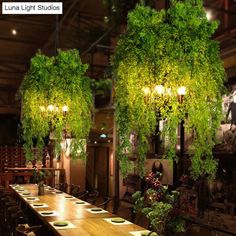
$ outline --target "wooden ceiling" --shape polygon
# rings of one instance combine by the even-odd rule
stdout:
[[[103,35],[105,30],[104,18],[106,11],[101,0],[63,0],[63,15],[58,16],[52,15],[0,15],[0,114],[7,113],[19,113],[19,103],[14,100],[16,92],[30,63],[30,59],[39,49],[43,52],[49,55],[55,54],[55,47],[64,49],[71,48],[79,48],[84,57],[84,61],[97,65],[99,73],[108,65],[108,60],[98,56],[94,59],[89,61],[87,55],[91,59],[90,49],[101,43],[97,40]],[[220,43],[223,58],[236,53],[236,0],[204,0],[205,9],[211,11],[213,18],[220,20],[220,26],[215,35],[215,37]],[[165,7],[168,1],[161,0],[157,0],[157,7]],[[103,55],[107,55],[105,51],[112,45],[99,45],[97,46],[104,49]],[[11,34],[13,29],[17,31],[16,35]],[[88,39],[90,36],[90,42]]]

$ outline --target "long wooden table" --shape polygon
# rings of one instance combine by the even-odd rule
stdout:
[[[143,228],[130,222],[125,222],[129,224],[117,224],[115,225],[107,221],[111,218],[118,217],[110,212],[97,213],[93,213],[88,210],[95,207],[95,206],[85,202],[85,205],[76,205],[75,202],[80,200],[77,198],[66,198],[71,195],[64,193],[57,193],[53,190],[45,190],[45,194],[41,196],[37,196],[37,185],[33,184],[28,184],[19,186],[24,187],[19,192],[19,189],[14,189],[14,186],[11,187],[17,196],[25,204],[44,222],[55,235],[68,236],[79,236],[77,235],[86,236],[130,236],[134,234],[129,233],[135,231],[140,231],[140,236],[141,236],[141,232],[147,230]],[[75,228],[63,228],[59,229],[53,226],[51,222],[57,221],[60,220],[65,220],[70,222]],[[24,196],[22,190],[28,190],[32,194],[29,196],[35,196],[40,200],[32,201],[27,200],[28,196]],[[54,216],[42,216],[39,211],[47,211],[49,210],[58,213]],[[39,208],[35,208],[32,204],[38,202],[47,204],[48,207]]]

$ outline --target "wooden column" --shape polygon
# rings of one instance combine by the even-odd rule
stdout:
[[[114,170],[114,205],[113,212],[116,213],[119,207],[120,203],[120,191],[119,170],[119,161],[117,159],[116,152],[117,140],[116,123],[114,118],[113,133],[113,152]]]

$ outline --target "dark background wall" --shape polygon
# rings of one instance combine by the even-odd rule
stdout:
[[[17,136],[19,120],[19,116],[15,115],[0,115],[0,146],[8,145],[9,146],[15,146],[17,142],[18,138]]]

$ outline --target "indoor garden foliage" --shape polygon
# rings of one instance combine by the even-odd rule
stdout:
[[[172,236],[176,233],[185,232],[185,225],[183,217],[181,216],[182,210],[184,206],[179,204],[179,200],[180,192],[177,190],[170,191],[167,186],[162,185],[159,179],[161,173],[157,172],[155,173],[151,171],[146,177],[147,188],[144,194],[138,191],[132,195],[135,202],[134,210],[136,214],[137,213],[141,212],[149,219],[151,227],[154,232],[157,232],[159,236],[168,235]]]
[[[210,38],[218,27],[217,21],[208,21],[203,6],[202,0],[190,0],[180,1],[172,0],[169,9],[159,11],[143,5],[138,5],[128,16],[127,32],[120,37],[113,61],[115,82],[116,106],[116,118],[119,141],[118,154],[123,174],[127,174],[132,166],[127,154],[131,152],[132,144],[129,139],[132,132],[137,136],[137,160],[135,164],[141,176],[144,176],[144,164],[148,148],[148,138],[154,133],[158,120],[164,120],[166,124],[160,134],[164,136],[168,147],[164,156],[176,161],[175,151],[177,139],[176,129],[183,119],[186,132],[193,135],[191,165],[191,173],[195,179],[204,173],[214,177],[216,171],[217,163],[213,158],[212,149],[215,144],[215,134],[221,120],[221,95],[224,88],[225,72],[219,56],[219,44]]]
[[[89,65],[82,64],[78,50],[61,51],[59,50],[57,55],[53,57],[49,57],[39,53],[34,56],[31,61],[31,66],[24,79],[20,90],[22,98],[22,110],[23,114],[22,121],[24,145],[26,155],[26,159],[30,160],[35,158],[32,151],[32,147],[37,147],[40,151],[45,145],[44,140],[49,134],[54,141],[56,153],[60,153],[62,139],[66,137],[72,138],[69,147],[71,158],[85,157],[85,140],[90,132],[91,122],[92,94],[90,87],[90,79],[84,75]],[[36,158],[38,159],[42,158],[42,152],[39,152]]]

